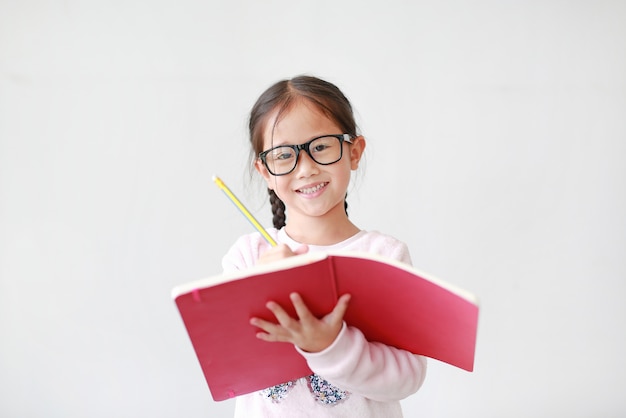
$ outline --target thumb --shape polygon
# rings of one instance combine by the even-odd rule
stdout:
[[[308,246],[309,245],[303,244],[294,250],[294,254],[299,255],[307,253],[309,249]]]
[[[341,323],[346,312],[348,307],[351,296],[348,294],[343,294],[339,299],[337,303],[332,312],[331,312],[324,318],[330,323]]]

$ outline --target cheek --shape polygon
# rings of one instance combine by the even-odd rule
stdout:
[[[345,165],[344,163],[341,167],[336,167],[339,169],[333,173],[333,176],[337,182],[339,182],[347,188],[350,181],[352,171],[351,168],[351,164],[347,161]]]
[[[275,191],[275,192],[282,201],[285,192],[288,191],[288,183],[285,178],[286,176],[274,176],[270,175],[266,181],[269,188]]]

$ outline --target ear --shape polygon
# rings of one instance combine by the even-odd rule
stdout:
[[[352,140],[352,144],[350,146],[350,155],[351,169],[356,170],[364,151],[366,144],[365,138],[362,136],[358,136]]]
[[[269,189],[272,189],[270,180],[271,176],[269,172],[267,170],[262,161],[258,158],[257,158],[254,164],[254,166],[257,172],[263,177],[266,182]]]

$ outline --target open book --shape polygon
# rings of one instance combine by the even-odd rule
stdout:
[[[376,341],[445,362],[468,371],[473,369],[478,317],[478,303],[473,295],[427,275],[404,263],[372,254],[343,252],[339,253],[308,253],[241,271],[192,282],[173,289],[172,294],[188,333],[214,400],[218,401],[259,390],[311,374],[311,370],[292,344],[266,342],[256,338],[257,329],[248,322],[252,316],[277,322],[265,305],[270,300],[277,301],[292,317],[297,317],[289,297],[290,292],[298,292],[313,314],[320,317],[332,311],[340,295],[350,293],[351,299],[344,320],[362,331],[369,341]]]

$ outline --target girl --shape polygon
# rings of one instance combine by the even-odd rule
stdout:
[[[406,244],[387,235],[361,230],[348,219],[345,199],[352,169],[356,170],[365,148],[365,139],[358,135],[350,103],[335,85],[313,77],[302,76],[276,83],[262,94],[252,109],[249,122],[254,167],[267,183],[275,227],[267,231],[280,245],[271,248],[258,232],[241,237],[223,259],[224,271],[232,271],[311,251],[367,251],[411,263]],[[399,401],[417,391],[423,382],[426,371],[426,359],[406,351],[367,340],[359,330],[344,323],[343,316],[349,305],[350,295],[341,295],[334,309],[322,318],[313,317],[299,294],[292,293],[290,297],[298,318],[291,318],[283,308],[274,302],[268,302],[267,307],[275,315],[277,324],[252,317],[251,324],[259,329],[257,337],[270,343],[283,342],[291,343],[306,360],[314,375],[236,398],[235,417],[402,417]]]

